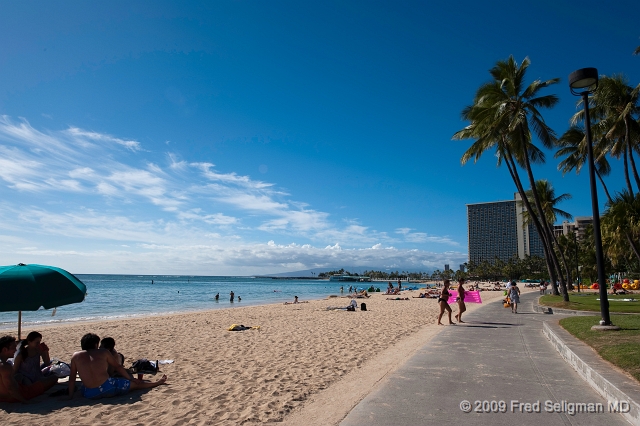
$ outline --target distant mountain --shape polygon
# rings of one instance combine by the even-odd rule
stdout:
[[[365,271],[372,270],[377,271],[381,271],[389,273],[397,271],[401,272],[403,271],[411,273],[422,272],[427,273],[431,273],[435,270],[432,268],[384,268],[369,266],[362,266],[352,267],[343,266],[339,267],[317,268],[290,272],[260,275],[262,276],[277,277],[312,277],[316,276],[320,273],[325,272],[336,271],[342,269],[353,274],[356,273],[361,274]]]

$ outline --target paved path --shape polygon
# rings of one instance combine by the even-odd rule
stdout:
[[[512,314],[510,309],[504,309],[498,300],[462,318],[468,323],[448,327],[422,348],[407,362],[357,405],[342,422],[340,426],[403,425],[409,426],[442,424],[477,425],[609,425],[630,425],[620,414],[609,413],[607,402],[588,386],[559,355],[542,333],[542,321],[552,319],[549,315],[534,313],[533,303],[539,294],[535,292],[522,295],[518,314]],[[595,414],[581,413],[570,415],[570,405],[565,406],[564,413],[546,412],[545,401],[556,403],[601,403],[605,413]],[[475,410],[477,401],[488,401],[485,407],[490,413],[463,412],[459,407],[462,400],[468,400]],[[521,413],[518,405],[512,405],[512,400],[532,404],[540,401],[540,413]],[[500,401],[504,401],[505,413],[495,411]]]

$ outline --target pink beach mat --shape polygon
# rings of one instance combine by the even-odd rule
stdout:
[[[466,303],[482,303],[479,291],[466,291],[464,301]],[[457,290],[449,290],[450,294],[448,301],[449,304],[455,304],[458,296]]]

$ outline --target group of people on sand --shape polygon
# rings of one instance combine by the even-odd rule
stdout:
[[[448,302],[451,295],[449,290],[450,286],[450,281],[445,278],[442,289],[438,298],[438,303],[440,307],[437,323],[439,325],[444,325],[441,320],[446,310],[448,313],[449,324],[452,325],[457,324],[452,321],[452,310]],[[462,315],[466,310],[466,306],[464,300],[466,291],[464,288],[464,279],[458,279],[458,285],[456,289],[458,293],[456,301],[459,309],[457,314],[454,316],[459,323],[465,323],[462,320]]]
[[[134,378],[132,374],[124,368],[124,356],[115,350],[115,339],[107,337],[101,340],[96,334],[88,333],[81,338],[81,351],[73,353],[69,368],[68,399],[72,399],[76,389],[76,378],[78,374],[82,383],[81,392],[84,397],[94,399],[125,394],[131,390],[153,388],[166,382],[166,375],[154,382]],[[45,375],[42,371],[52,364],[48,346],[42,342],[42,334],[33,330],[23,341],[17,341],[15,337],[7,335],[0,338],[0,402],[15,402],[28,403],[34,398],[42,394],[58,383],[58,378],[55,374]]]
[[[390,295],[399,295],[402,290],[402,285],[400,281],[398,281],[398,287],[396,288],[395,289],[393,285],[389,280],[387,290],[385,294]]]

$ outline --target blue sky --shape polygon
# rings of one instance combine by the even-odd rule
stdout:
[[[511,199],[515,190],[505,168],[496,168],[492,154],[462,168],[459,159],[470,142],[451,141],[452,134],[464,126],[459,114],[498,59],[530,57],[529,80],[559,77],[563,80],[546,93],[556,93],[562,101],[544,116],[559,135],[577,107],[566,83],[570,71],[592,65],[602,74],[625,73],[633,85],[640,83],[640,57],[631,54],[640,43],[638,2],[544,1],[529,3],[491,1],[427,2],[324,2],[280,1],[160,2],[13,2],[0,5],[0,202],[0,255],[5,265],[19,262],[54,264],[78,273],[125,273],[226,275],[272,273],[320,267],[363,266],[434,269],[467,261],[466,203]],[[574,197],[561,206],[576,216],[591,215],[587,174],[561,176],[552,152],[547,152],[547,165],[535,167],[536,178],[549,178],[559,193],[570,192]],[[607,181],[612,191],[624,186],[619,164]]]

